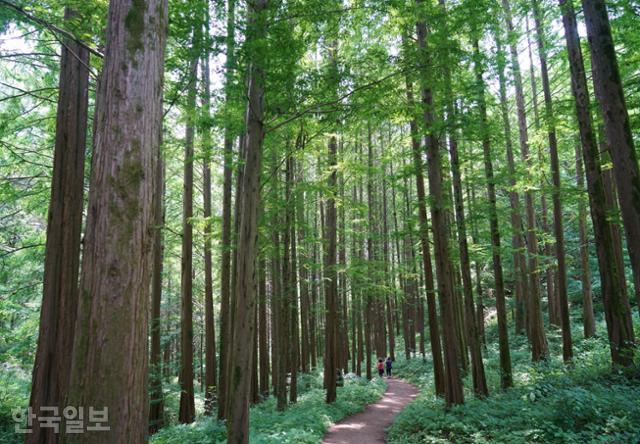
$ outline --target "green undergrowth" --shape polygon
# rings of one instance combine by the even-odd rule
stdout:
[[[344,387],[338,387],[337,401],[330,405],[325,403],[325,392],[317,382],[322,380],[320,375],[303,375],[299,382],[303,391],[296,404],[292,404],[283,412],[277,412],[275,400],[272,396],[263,402],[251,408],[250,421],[250,442],[263,444],[306,443],[318,443],[331,424],[345,417],[363,410],[365,405],[375,402],[381,397],[385,389],[385,383],[377,378],[370,382],[363,378],[347,379]],[[177,442],[194,443],[224,443],[226,437],[224,423],[208,417],[199,417],[195,423],[187,425],[177,425],[166,427],[152,437],[151,442],[155,444],[172,444]]]
[[[514,387],[506,391],[499,390],[499,363],[497,346],[489,346],[483,356],[491,396],[484,400],[473,397],[470,376],[465,377],[465,404],[445,412],[442,399],[435,397],[431,363],[428,355],[425,360],[418,357],[408,361],[399,357],[396,367],[396,375],[421,386],[422,394],[400,414],[389,431],[389,442],[394,443],[634,443],[640,442],[640,377],[638,368],[626,371],[612,370],[604,321],[599,319],[597,337],[586,340],[582,338],[581,324],[577,315],[573,320],[574,358],[572,366],[562,364],[560,331],[554,328],[547,333],[551,356],[547,363],[531,364],[526,337],[510,335],[514,382]],[[489,344],[497,343],[495,324],[487,330]],[[634,312],[637,333],[637,316]]]

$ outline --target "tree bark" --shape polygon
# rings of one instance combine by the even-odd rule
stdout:
[[[575,13],[571,1],[559,0],[562,11],[572,79],[572,90],[575,100],[590,202],[590,206],[596,244],[604,306],[612,359],[615,365],[629,366],[633,364],[632,350],[634,338],[624,279],[623,270],[619,269],[615,255],[610,224],[607,218],[607,210],[602,171],[600,165],[599,149],[597,144],[590,111],[590,100]]]
[[[189,68],[190,78],[186,108],[186,124],[184,165],[182,239],[181,283],[181,365],[179,381],[181,389],[179,419],[180,423],[192,423],[195,419],[195,409],[193,381],[194,377],[193,358],[193,228],[191,219],[193,218],[193,169],[195,121],[197,73],[199,54],[194,54]],[[201,31],[197,25],[194,30],[193,45],[196,49],[200,47]]]
[[[543,18],[540,9],[539,0],[533,0],[533,5],[538,47],[545,104],[545,113],[551,161],[551,172],[553,187],[553,205],[555,244],[557,267],[556,277],[557,281],[556,290],[557,300],[560,311],[559,315],[562,328],[563,360],[566,362],[571,360],[573,356],[567,287],[566,265],[564,231],[562,216],[560,168],[555,120],[547,62],[547,58],[544,40]]]
[[[489,218],[492,247],[492,256],[494,273],[499,347],[501,389],[507,389],[513,385],[510,350],[509,349],[509,342],[503,273],[501,251],[501,243],[498,216],[497,212],[495,179],[493,171],[493,164],[491,154],[491,141],[488,124],[486,99],[485,94],[485,84],[483,78],[483,69],[480,54],[478,40],[474,39],[475,70],[480,118],[485,174],[487,185],[487,195],[489,202]]]
[[[60,442],[129,443],[142,443],[147,441],[149,411],[147,391],[148,360],[148,310],[155,222],[154,211],[157,188],[156,184],[162,115],[163,71],[167,24],[167,3],[163,0],[150,0],[144,3],[123,0],[110,3],[107,23],[104,67],[97,95],[96,122],[94,137],[94,152],[82,266],[81,280],[67,405],[103,407],[108,408],[110,432],[90,431],[77,435],[62,433]]]
[[[416,189],[418,201],[419,228],[423,267],[424,268],[430,341],[434,373],[434,379],[436,394],[442,396],[445,392],[444,369],[442,358],[442,349],[437,314],[435,292],[435,288],[431,258],[426,206],[426,196],[423,172],[424,168],[416,118],[411,118],[410,126],[413,159],[416,181]],[[406,81],[406,93],[409,107],[414,108],[415,104],[413,92],[413,84],[407,76]]]
[[[221,297],[220,314],[220,346],[219,379],[217,390],[218,400],[218,419],[226,418],[227,392],[228,388],[227,377],[229,371],[228,364],[230,333],[231,263],[232,245],[231,241],[232,181],[233,174],[232,170],[234,137],[232,133],[232,126],[231,117],[227,114],[225,123],[224,138],[223,191],[221,260],[220,269],[220,293]],[[226,47],[225,86],[225,102],[229,107],[233,82],[233,72],[235,65],[235,0],[227,0]]]
[[[235,299],[229,363],[230,382],[228,394],[228,408],[227,435],[229,443],[238,444],[249,443],[249,400],[253,352],[256,278],[255,274],[257,229],[257,209],[260,198],[260,177],[264,134],[263,111],[264,89],[264,55],[250,50],[248,56],[248,102],[245,123],[246,127],[244,169],[242,188],[243,193],[237,249],[237,275],[234,293]],[[265,37],[267,29],[265,13],[269,0],[256,0],[248,3],[247,44],[261,42]]]
[[[445,196],[443,185],[440,145],[433,127],[435,120],[433,106],[433,96],[428,78],[429,74],[429,69],[432,65],[426,43],[427,31],[426,23],[422,19],[418,19],[416,26],[421,63],[423,116],[425,127],[425,143],[427,150],[427,161],[429,176],[429,186],[431,201],[431,211],[434,236],[434,249],[443,328],[444,350],[445,400],[447,407],[464,403],[464,397],[460,371],[458,367],[458,347],[456,341],[454,302],[455,295],[454,282],[454,271],[449,252],[449,236],[446,219]],[[424,0],[415,0],[419,7]]]
[[[538,243],[536,231],[536,223],[533,191],[529,189],[525,193],[525,211],[527,227],[526,239],[527,243],[529,282],[529,301],[528,305],[529,339],[531,344],[532,360],[535,362],[548,358],[548,346],[545,333],[540,304],[540,282],[538,272]],[[503,7],[505,12],[505,19],[509,37],[509,46],[511,54],[511,64],[513,72],[519,128],[519,138],[521,159],[530,167],[534,164],[529,152],[528,128],[522,80],[512,19],[511,8],[509,0],[502,0]]]
[[[627,242],[627,246],[634,278],[635,293],[638,305],[640,308],[640,169],[632,135],[628,113],[606,6],[603,0],[582,1],[592,62],[592,71],[595,94],[602,112],[605,134],[613,162],[618,195]]]
[[[55,406],[62,409],[68,388],[68,378],[71,367],[71,358],[79,290],[78,285],[83,205],[84,167],[87,131],[88,77],[89,51],[74,40],[65,39],[62,49],[60,70],[53,169],[46,238],[43,293],[40,317],[38,343],[32,377],[31,397],[29,404],[35,414],[39,414],[42,407]],[[39,421],[35,421],[32,428],[33,432],[25,435],[25,443],[54,442],[56,438],[52,428],[41,428]],[[65,8],[65,20],[69,20],[77,15],[72,9]]]

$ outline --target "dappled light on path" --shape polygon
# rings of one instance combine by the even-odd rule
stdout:
[[[386,380],[388,387],[382,398],[374,404],[367,406],[363,412],[347,418],[331,427],[323,439],[323,444],[385,443],[385,429],[389,427],[398,413],[417,396],[418,392],[417,388],[401,380],[391,378]]]

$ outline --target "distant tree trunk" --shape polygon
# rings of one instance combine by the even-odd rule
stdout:
[[[516,190],[516,177],[512,138],[511,124],[509,116],[505,73],[506,61],[499,32],[496,32],[498,76],[499,80],[500,106],[504,130],[506,154],[509,183],[509,195],[511,212],[512,246],[513,251],[515,290],[515,334],[522,334],[526,329],[528,336],[527,321],[527,308],[529,296],[527,278],[528,274],[526,261],[524,253],[523,226],[519,195]]]
[[[260,178],[264,132],[263,121],[263,105],[264,87],[263,54],[250,50],[248,56],[248,103],[245,123],[246,127],[244,169],[242,189],[243,193],[237,249],[237,279],[234,291],[235,302],[234,306],[229,365],[231,383],[228,393],[228,408],[227,435],[229,443],[238,444],[249,443],[249,400],[253,352],[255,297],[256,284],[255,279],[257,224],[257,209],[260,198]],[[256,0],[248,3],[247,43],[251,49],[251,43],[260,42],[265,36],[267,27],[266,18],[263,13],[267,7],[269,0]]]
[[[147,441],[149,412],[147,389],[148,365],[148,310],[155,222],[156,176],[161,132],[164,53],[167,25],[167,3],[163,0],[150,0],[143,3],[124,0],[110,3],[106,33],[106,48],[102,78],[98,86],[92,169],[78,304],[67,405],[108,407],[110,432],[90,431],[77,435],[67,434],[62,426],[61,442],[111,443],[115,442],[142,443]]]
[[[212,147],[210,125],[210,84],[209,61],[209,51],[205,51],[202,66],[204,93],[203,98],[203,119],[204,125],[202,139],[204,154],[203,177],[203,193],[205,225],[204,232],[205,302],[205,357],[206,361],[205,388],[205,413],[210,416],[213,412],[213,400],[217,381],[213,300],[212,258],[211,243],[212,238],[211,225],[211,159]],[[207,10],[207,16],[205,30],[209,31],[209,15]]]
[[[305,196],[304,191],[300,189],[296,197],[295,208],[297,223],[297,233],[299,249],[298,250],[298,270],[300,282],[300,298],[301,352],[300,357],[301,371],[308,374],[310,367],[309,315],[310,305],[309,296],[309,253],[306,241],[306,227],[304,206]],[[302,184],[304,171],[301,163],[298,169],[298,174],[294,171],[295,180],[296,184]],[[302,135],[301,145],[304,147],[304,135]]]
[[[416,189],[418,201],[419,228],[422,258],[425,280],[430,341],[434,373],[434,378],[436,394],[440,396],[445,394],[444,366],[442,359],[442,348],[438,323],[433,272],[431,260],[426,204],[426,196],[423,172],[424,164],[423,160],[417,121],[415,117],[410,121],[413,159],[416,181]],[[413,85],[408,76],[406,82],[406,91],[409,107],[414,107]]]
[[[269,392],[269,363],[268,340],[267,309],[266,265],[266,260],[261,256],[259,260],[258,277],[259,300],[258,305],[258,320],[259,330],[258,334],[259,352],[259,391],[262,398],[267,399]]]
[[[474,41],[475,69],[478,107],[479,109],[484,161],[485,175],[487,182],[487,194],[489,202],[489,218],[492,247],[492,254],[494,274],[499,343],[501,387],[506,390],[513,384],[508,332],[501,250],[501,243],[498,216],[497,212],[495,179],[491,154],[491,140],[489,131],[485,93],[485,84],[483,78],[483,69],[480,58],[479,44],[477,38]]]
[[[68,388],[68,378],[71,367],[71,357],[78,300],[78,280],[80,256],[84,187],[84,166],[86,146],[89,62],[89,51],[72,39],[65,39],[62,48],[59,82],[59,91],[56,120],[56,130],[53,169],[46,238],[43,293],[40,317],[38,344],[32,376],[31,396],[29,405],[37,416],[43,407],[57,407],[62,409]],[[31,433],[25,435],[25,443],[53,442],[56,438],[52,428],[41,428],[39,421],[34,421]],[[65,11],[65,21],[74,18],[77,14],[67,7]]]
[[[582,1],[591,55],[594,90],[603,115],[604,129],[613,162],[620,206],[627,242],[627,246],[633,272],[636,298],[640,308],[640,170],[636,153],[620,74],[606,6],[603,0]]]
[[[337,163],[337,140],[335,136],[331,136],[328,145],[328,161],[331,172],[327,180],[327,185],[330,193],[326,205],[326,220],[324,230],[324,237],[326,245],[324,262],[325,272],[325,308],[326,312],[325,331],[325,345],[324,374],[326,390],[326,403],[332,403],[336,401],[337,351],[337,318],[338,314],[337,299],[337,268],[336,263],[337,223],[337,215],[335,201],[335,193],[337,193],[337,173],[335,167]],[[333,61],[333,54],[329,56]]]
[[[583,199],[580,197],[578,214],[580,251],[581,259],[581,277],[583,300],[583,323],[584,337],[589,338],[595,336],[595,322],[589,262],[589,247],[587,234],[586,209]],[[577,186],[580,191],[584,191],[584,176],[580,145],[576,144],[575,150],[576,166],[576,178]]]
[[[624,271],[619,269],[615,255],[611,229],[608,219],[605,192],[599,156],[599,149],[597,145],[590,112],[590,100],[575,14],[572,3],[566,0],[559,0],[562,11],[572,79],[572,91],[575,99],[577,116],[583,150],[583,155],[590,201],[590,206],[599,266],[606,321],[613,364],[627,366],[633,365],[632,350],[634,338],[624,279]]]
[[[272,294],[273,332],[272,336],[274,357],[272,370],[274,391],[276,399],[276,410],[285,411],[287,404],[286,375],[287,352],[286,343],[286,313],[284,309],[286,303],[284,299],[285,287],[285,278],[282,272],[284,268],[282,267],[281,254],[279,205],[274,208],[275,214],[271,216],[272,224],[271,229],[273,254],[272,255]],[[279,198],[279,181],[277,177],[278,165],[277,153],[274,149],[272,162],[273,174],[272,198],[276,203]]]
[[[232,122],[227,114],[225,123],[224,138],[223,188],[221,260],[220,269],[220,293],[221,297],[220,314],[220,339],[219,380],[217,389],[218,407],[218,419],[226,418],[227,393],[228,389],[227,377],[228,373],[228,351],[231,333],[230,328],[231,260],[232,242],[231,243],[232,179],[233,150],[234,138],[232,132]],[[231,100],[231,94],[235,61],[235,0],[227,0],[226,47],[225,86],[225,101],[228,105]]]
[[[432,220],[434,235],[434,244],[442,320],[444,345],[445,383],[445,400],[447,407],[464,403],[464,397],[461,377],[457,361],[458,353],[456,340],[454,302],[455,295],[454,280],[454,271],[449,252],[449,236],[446,220],[445,197],[443,185],[440,145],[433,127],[435,120],[433,106],[433,97],[429,80],[429,69],[432,65],[426,43],[427,31],[426,23],[420,19],[416,23],[421,66],[420,70],[422,77],[422,94],[423,116],[425,127],[425,143],[427,150],[427,158]],[[415,0],[418,5],[422,4],[423,0]]]
[[[532,359],[534,362],[548,358],[548,347],[544,327],[540,303],[540,282],[538,273],[538,242],[537,238],[534,199],[534,192],[529,188],[525,193],[525,211],[527,227],[526,238],[527,242],[529,283],[529,300],[528,309],[529,331],[529,340],[531,344]],[[528,128],[522,80],[518,57],[517,46],[513,38],[514,30],[512,19],[511,8],[509,0],[502,0],[507,28],[510,39],[509,44],[511,55],[511,65],[513,72],[519,128],[519,136],[521,159],[530,167],[534,164],[529,152]]]
[[[559,314],[562,328],[563,358],[565,362],[571,360],[573,356],[567,288],[567,284],[564,231],[562,217],[560,169],[555,121],[547,62],[546,50],[544,40],[543,18],[540,9],[539,0],[533,0],[534,17],[535,21],[541,70],[541,74],[544,94],[546,122],[550,150],[551,166],[551,173],[553,185],[553,205],[555,244],[557,267],[556,280],[557,278],[556,293],[558,298]]]
[[[193,381],[194,377],[193,354],[193,228],[191,219],[193,218],[193,170],[195,121],[194,117],[196,106],[198,54],[195,54],[190,64],[190,80],[187,96],[186,113],[187,117],[186,122],[184,165],[182,240],[181,282],[181,367],[179,381],[181,387],[179,417],[180,423],[192,423],[195,419],[195,410]],[[200,47],[201,31],[197,25],[194,31],[193,44],[195,48]]]
[[[290,257],[289,280],[290,285],[288,307],[289,305],[290,362],[291,382],[289,399],[291,403],[297,403],[297,378],[299,363],[299,324],[298,307],[297,256],[296,230],[295,211],[296,207],[295,202],[296,197],[292,190],[294,183],[294,173],[295,165],[293,157],[290,154],[287,159],[286,178],[289,190],[289,195],[287,201],[289,222],[284,229],[289,230],[291,259]]]
[[[151,350],[150,354],[151,362],[149,373],[149,394],[150,398],[149,433],[156,433],[164,424],[164,404],[162,386],[162,362],[161,339],[161,309],[164,244],[163,231],[165,222],[164,203],[165,196],[164,173],[165,166],[161,154],[159,154],[156,175],[156,193],[158,197],[154,203],[155,228],[154,239],[152,285],[151,337]]]

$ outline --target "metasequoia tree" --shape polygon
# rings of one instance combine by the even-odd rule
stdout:
[[[610,25],[606,6],[604,0],[582,0],[592,63],[593,83],[596,97],[602,112],[604,131],[613,163],[613,169],[624,226],[633,275],[637,302],[640,306],[640,171],[632,133]]]
[[[245,123],[246,128],[242,185],[243,196],[239,213],[240,219],[236,253],[237,269],[236,285],[234,290],[233,321],[230,347],[229,366],[228,408],[227,435],[228,442],[236,444],[249,443],[249,399],[253,353],[255,296],[256,281],[255,270],[256,266],[257,210],[260,197],[260,178],[264,132],[263,114],[264,78],[265,57],[258,50],[266,34],[267,24],[265,13],[269,0],[248,1],[248,20],[246,42],[248,49],[248,99]]]
[[[110,432],[86,431],[82,434],[62,434],[60,441],[108,443],[115,442],[141,443],[147,440],[148,413],[147,376],[148,309],[155,225],[154,205],[157,198],[156,186],[162,112],[163,65],[167,22],[167,3],[163,0],[140,2],[124,0],[110,3],[107,23],[105,61],[98,89],[94,149],[76,326],[67,405],[79,406],[103,406],[108,408]],[[126,386],[126,397],[121,391]]]
[[[454,302],[455,294],[454,271],[449,252],[449,235],[445,203],[445,194],[443,183],[440,147],[440,143],[435,132],[435,114],[433,102],[433,94],[430,83],[432,79],[429,70],[431,64],[431,56],[427,47],[427,26],[423,18],[419,16],[416,26],[419,50],[423,114],[425,129],[425,143],[427,151],[427,161],[431,202],[431,212],[434,235],[434,248],[441,310],[444,350],[445,399],[447,406],[464,403],[461,377],[458,365],[458,351],[457,336],[455,328],[455,309]],[[418,6],[423,5],[423,0],[415,0]]]
[[[607,327],[613,364],[627,366],[633,363],[629,349],[632,345],[634,337],[623,269],[619,268],[611,226],[608,216],[603,173],[600,164],[600,150],[597,143],[591,113],[590,98],[575,12],[570,1],[560,0],[566,41],[569,57],[572,85],[572,92],[574,96],[588,191],[601,283]]]
[[[83,201],[84,167],[86,143],[89,69],[89,51],[73,39],[67,38],[62,41],[53,168],[46,238],[43,293],[40,317],[38,342],[32,377],[31,395],[29,405],[37,415],[42,407],[51,406],[62,408],[67,391],[78,299],[78,282]],[[56,439],[52,428],[40,428],[40,421],[35,421],[32,433],[25,435],[25,443],[49,442]],[[77,15],[73,10],[65,8],[65,19],[69,20]]]
[[[562,330],[563,356],[564,361],[569,361],[573,355],[568,301],[564,230],[562,215],[560,168],[555,118],[552,99],[551,85],[547,61],[542,12],[538,0],[532,0],[537,39],[545,106],[545,121],[548,133],[548,139],[550,151],[551,173],[553,188],[553,211],[555,242],[555,250],[557,263],[556,282],[556,288],[560,312],[560,318]]]
[[[537,361],[544,359],[548,356],[548,347],[544,327],[540,303],[540,284],[538,272],[538,243],[536,229],[536,222],[533,190],[529,188],[525,192],[526,240],[526,245],[528,256],[529,289],[528,304],[528,324],[529,340],[531,344],[532,360]],[[509,0],[502,0],[509,39],[509,46],[511,58],[511,65],[514,81],[519,131],[520,154],[523,161],[530,169],[533,165],[533,159],[529,151],[529,143],[528,128],[522,79],[514,30],[511,8]]]

